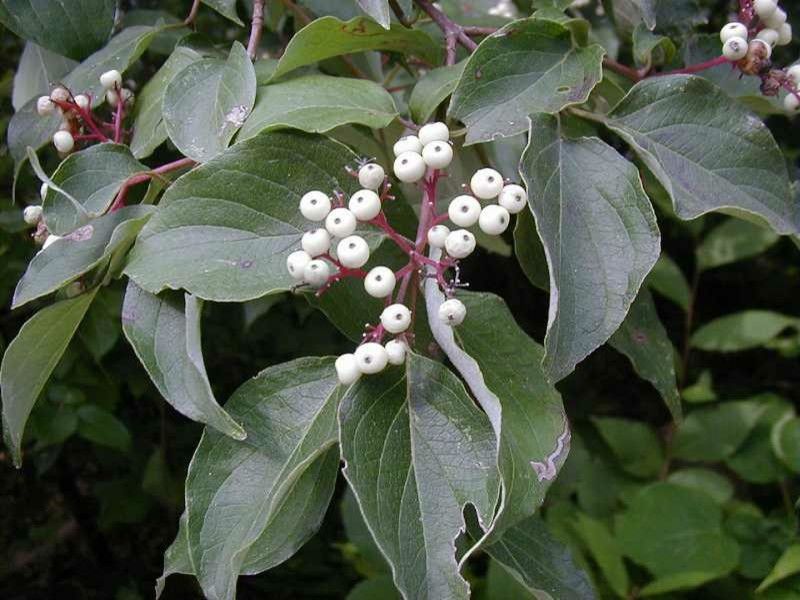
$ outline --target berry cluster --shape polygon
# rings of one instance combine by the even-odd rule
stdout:
[[[797,89],[800,82],[800,65],[795,65],[785,70],[772,69],[771,57],[774,47],[791,44],[792,38],[792,27],[787,21],[787,14],[778,4],[777,0],[753,0],[745,4],[745,8],[740,13],[739,20],[727,24],[720,30],[720,38],[723,45],[722,54],[728,60],[736,63],[739,69],[745,74],[761,76],[762,82],[761,90],[765,95],[776,96],[782,88],[789,92],[784,99],[784,106],[790,113],[800,109],[800,94]]]
[[[338,357],[335,365],[340,382],[348,386],[362,375],[379,373],[388,365],[401,365],[414,338],[409,331],[413,323],[416,287],[423,278],[434,278],[447,298],[438,308],[438,318],[450,326],[460,325],[466,317],[466,308],[461,301],[453,297],[455,290],[466,285],[459,280],[459,261],[469,256],[476,248],[476,237],[467,228],[477,226],[488,235],[500,235],[508,228],[512,214],[520,212],[527,204],[527,194],[521,186],[506,181],[499,172],[489,168],[478,169],[463,193],[452,200],[446,213],[436,214],[436,190],[441,171],[451,165],[454,155],[448,125],[438,122],[425,125],[416,134],[403,137],[394,144],[393,174],[403,183],[419,183],[423,190],[417,239],[412,241],[399,233],[391,226],[383,209],[383,203],[392,200],[391,184],[383,167],[372,160],[361,160],[357,169],[348,169],[362,187],[348,199],[337,189],[330,195],[318,190],[310,191],[301,197],[299,209],[304,218],[321,225],[303,234],[300,248],[287,257],[286,267],[298,286],[311,287],[320,296],[337,282],[346,277],[361,278],[367,295],[384,300],[386,305],[376,326],[367,325],[362,342],[355,351]],[[359,223],[371,225],[384,232],[409,258],[408,263],[396,272],[383,264],[364,271],[370,257],[370,249],[366,240],[356,233]],[[443,250],[443,257],[437,261],[425,255],[427,246]],[[411,286],[414,293],[410,304],[405,303],[406,293]],[[443,223],[449,219],[458,229],[452,230]],[[395,337],[384,344],[382,339],[388,334]],[[482,206],[480,200],[495,201]]]
[[[48,96],[40,96],[37,101],[37,111],[40,116],[47,116],[56,113],[62,117],[62,121],[52,140],[57,151],[62,154],[68,154],[75,148],[76,142],[89,141],[111,141],[120,142],[122,138],[121,124],[126,110],[130,110],[134,101],[134,94],[130,89],[122,87],[122,78],[119,71],[113,70],[102,73],[100,82],[104,89],[106,102],[115,112],[113,122],[97,122],[92,112],[92,94],[84,93],[74,95],[65,86],[56,86]]]

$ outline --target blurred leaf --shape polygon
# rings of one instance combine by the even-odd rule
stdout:
[[[61,301],[39,311],[24,324],[18,334],[5,351],[0,369],[0,387],[2,394],[3,438],[12,455],[15,466],[20,467],[22,459],[21,443],[26,423],[33,407],[98,291],[95,289],[71,299]]]
[[[111,413],[95,405],[83,405],[77,411],[78,421],[78,435],[96,444],[116,449],[122,452],[129,452],[132,442],[131,435],[126,425]]]
[[[50,51],[32,42],[27,42],[23,51],[14,78],[12,105],[15,110],[19,109],[32,99],[42,95],[49,95],[53,85],[59,82],[61,78],[72,70],[78,63],[70,59]]]
[[[88,349],[95,361],[99,363],[104,356],[116,345],[121,333],[120,321],[122,300],[122,294],[115,288],[106,287],[100,290],[80,326],[78,332],[78,336]]]
[[[772,448],[777,457],[788,467],[797,473],[800,473],[800,418],[788,413],[773,426],[771,433],[771,442]]]
[[[705,492],[715,500],[718,504],[724,504],[733,497],[733,486],[730,481],[723,475],[715,471],[709,469],[699,468],[686,468],[671,472],[667,478],[668,482]]]
[[[796,544],[789,547],[780,558],[770,573],[761,583],[756,591],[760,593],[776,583],[800,572],[800,544]]]
[[[443,101],[450,96],[455,88],[462,74],[465,64],[465,60],[456,64],[433,69],[421,77],[414,86],[408,101],[408,107],[413,120],[419,124],[423,124],[429,121]]]
[[[388,0],[356,0],[361,9],[384,28],[389,30],[391,22],[391,13]]]
[[[672,455],[676,458],[687,460],[714,462],[730,457],[744,441],[757,422],[764,409],[764,405],[756,400],[743,400],[745,401],[726,402],[710,407],[693,410],[686,417],[675,433],[672,446]]]
[[[778,241],[779,236],[770,230],[750,222],[737,219],[729,219],[712,230],[704,239],[697,249],[698,268],[705,270],[721,266],[758,255]]]
[[[228,19],[241,26],[244,26],[244,24],[237,14],[236,5],[237,4],[236,0],[202,0],[202,2],[216,11]]]
[[[664,460],[664,455],[661,443],[655,432],[646,424],[631,420],[606,417],[595,417],[591,420],[618,460],[623,470],[635,476],[643,478],[654,478],[660,473]]]
[[[719,398],[713,388],[713,383],[711,371],[703,370],[695,383],[683,389],[682,393],[682,397],[686,402],[695,403],[704,403],[716,401]]]
[[[721,352],[735,352],[759,347],[776,337],[784,330],[789,327],[800,328],[800,319],[768,311],[758,310],[749,310],[724,316],[704,325],[692,335],[691,341],[692,347],[706,351]]]
[[[514,230],[514,244],[515,254],[522,270],[533,285],[545,291],[549,290],[549,273],[546,256],[541,241],[538,236],[536,225],[533,215],[528,209],[518,214],[516,226]]]
[[[391,575],[384,575],[359,582],[350,592],[347,596],[345,600],[400,600],[401,596],[393,584]]]
[[[374,540],[365,522],[356,499],[351,489],[347,488],[341,501],[341,516],[348,542],[354,546],[358,554],[359,562],[355,565],[357,570],[363,575],[370,578],[382,574],[389,574],[391,584],[391,569]]]
[[[689,285],[684,275],[676,263],[667,255],[662,253],[646,280],[648,286],[663,296],[669,299],[685,310],[687,310],[690,304],[691,292]]]
[[[489,564],[484,592],[485,593],[480,597],[484,600],[503,599],[526,600],[536,600],[536,596],[527,589],[504,568],[499,562],[492,560]]]
[[[651,66],[668,64],[672,62],[677,50],[674,43],[668,37],[652,33],[644,24],[641,24],[633,30],[633,55],[638,66]]]
[[[587,546],[592,556],[597,563],[603,575],[617,596],[621,598],[627,598],[630,582],[619,545],[609,529],[603,522],[593,519],[582,513],[578,513],[577,518],[573,526],[579,536]]]
[[[733,455],[727,459],[726,465],[747,482],[763,484],[779,481],[790,476],[790,472],[773,452],[770,439],[773,426],[787,415],[794,415],[794,409],[791,403],[779,397],[769,394],[764,394],[759,399],[764,409],[755,426]]]

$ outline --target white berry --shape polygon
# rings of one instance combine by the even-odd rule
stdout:
[[[476,242],[474,235],[470,232],[464,229],[460,229],[450,233],[446,238],[445,249],[450,256],[457,259],[466,258],[475,250]]]
[[[781,8],[777,8],[770,16],[761,18],[764,23],[766,27],[778,30],[782,25],[786,23],[787,19],[787,13],[783,10]]]
[[[402,341],[397,339],[388,341],[384,346],[386,351],[389,363],[393,365],[400,365],[404,363],[408,346]]]
[[[114,89],[106,91],[105,97],[106,101],[111,108],[116,108],[118,104],[119,100],[119,94]]]
[[[55,102],[66,102],[69,100],[70,94],[68,90],[63,87],[59,86],[52,90],[50,96],[51,100]]]
[[[510,221],[510,213],[503,207],[498,205],[492,204],[484,207],[480,214],[478,223],[481,230],[488,235],[500,235],[508,228]]]
[[[337,246],[337,256],[340,263],[345,267],[354,269],[363,266],[369,259],[370,253],[368,244],[363,238],[357,235],[351,235],[341,240]]]
[[[307,265],[311,262],[312,258],[305,250],[298,250],[288,255],[286,262],[287,270],[293,279],[300,281],[304,279],[304,271]]]
[[[522,186],[515,184],[510,184],[503,187],[498,199],[498,204],[505,209],[511,214],[516,214],[520,212],[526,207],[528,198],[526,190]]]
[[[355,382],[360,378],[361,374],[355,355],[351,353],[347,353],[338,357],[335,362],[335,368],[339,382],[343,385],[350,385]]]
[[[68,153],[74,148],[75,142],[72,134],[68,131],[57,131],[53,137],[53,143],[57,150],[62,153]]]
[[[49,96],[42,96],[37,99],[37,113],[41,116],[51,115],[54,111],[55,107]]]
[[[377,190],[385,180],[385,170],[379,165],[374,163],[370,163],[363,166],[359,169],[358,176],[359,184],[364,188],[373,190]]]
[[[44,202],[45,197],[46,197],[49,190],[49,186],[47,183],[43,183],[40,187],[40,197]]]
[[[778,42],[780,36],[778,31],[773,29],[765,28],[756,35],[755,39],[760,39],[774,47]]]
[[[744,24],[737,22],[730,22],[720,29],[720,39],[723,44],[733,37],[747,39],[748,35],[748,29]]]
[[[302,196],[300,203],[300,212],[308,220],[317,222],[324,220],[331,210],[331,200],[326,194],[320,191],[310,191]]]
[[[447,236],[450,234],[450,229],[444,225],[439,224],[429,229],[427,236],[428,244],[434,248],[444,248]]]
[[[724,44],[722,51],[726,59],[733,61],[740,60],[746,56],[748,51],[748,42],[743,38],[734,37],[727,40]],[[764,41],[758,40],[762,43]]]
[[[800,100],[794,93],[789,93],[784,99],[784,105],[785,109],[789,112],[793,112],[797,111],[800,107]]]
[[[420,155],[423,149],[423,145],[418,137],[414,135],[410,135],[401,138],[393,145],[393,154],[397,157],[407,152],[414,152]]]
[[[25,208],[23,212],[23,218],[26,224],[31,225],[36,225],[40,221],[42,214],[42,207],[38,205],[30,205]]]
[[[425,175],[426,169],[426,165],[422,156],[418,153],[409,151],[401,154],[397,157],[394,163],[393,168],[395,174],[400,181],[407,183],[413,183],[419,181]]]
[[[375,374],[380,372],[387,366],[388,360],[388,356],[386,350],[381,344],[371,342],[360,345],[356,350],[354,355],[359,371],[364,374]]]
[[[349,236],[355,231],[357,224],[356,217],[351,211],[346,208],[340,207],[332,210],[327,216],[325,220],[325,227],[332,236],[341,238]]]
[[[376,192],[370,189],[362,189],[355,193],[350,199],[348,205],[349,209],[359,221],[369,221],[378,216],[382,208],[380,198]]]
[[[304,251],[308,253],[312,258],[328,252],[331,244],[331,238],[329,232],[324,228],[318,228],[304,233],[301,239],[301,245]]]
[[[450,133],[446,124],[442,122],[437,122],[424,125],[418,132],[419,139],[423,147],[433,142],[447,142],[450,138]]]
[[[453,199],[450,203],[448,209],[448,217],[452,222],[460,227],[469,227],[474,225],[478,221],[481,210],[481,206],[477,199],[468,195],[462,195]]]
[[[778,38],[777,45],[783,46],[791,43],[793,38],[793,34],[792,27],[789,23],[784,23],[778,31],[779,36]]]
[[[486,200],[496,198],[500,193],[504,185],[503,179],[499,172],[490,168],[484,168],[478,170],[471,179],[470,186],[474,195],[479,198]]]
[[[428,144],[423,148],[422,156],[425,163],[430,167],[436,169],[443,169],[447,167],[451,164],[453,157],[453,148],[448,142],[436,141]]]
[[[411,312],[409,308],[402,304],[396,303],[385,308],[380,315],[380,320],[383,327],[387,332],[394,334],[398,334],[407,330],[411,322]]]
[[[59,240],[62,239],[61,236],[51,234],[45,239],[42,250],[46,249],[54,243]]]
[[[315,259],[308,262],[303,271],[303,279],[306,283],[315,288],[320,288],[326,283],[330,275],[330,266],[323,260]]]
[[[790,81],[796,85],[800,84],[800,64],[795,64],[787,69],[786,73],[787,77]]]
[[[90,98],[85,94],[80,94],[75,96],[74,100],[76,105],[84,110],[88,110],[90,106]]]
[[[107,90],[112,90],[121,86],[122,82],[122,78],[120,72],[117,70],[110,70],[105,72],[100,75],[100,82],[103,87]]]
[[[396,278],[394,272],[390,269],[384,266],[378,266],[370,270],[364,281],[365,291],[371,296],[377,298],[387,298],[393,291],[396,284]]]
[[[465,318],[467,310],[464,304],[459,300],[454,298],[445,301],[440,306],[438,310],[439,319],[444,323],[450,326],[456,326],[462,324]]]
[[[762,19],[768,18],[777,10],[778,6],[777,0],[754,0],[753,7],[757,15]]]
[[[771,46],[762,40],[758,39],[754,39],[749,42],[747,53],[763,60],[768,60],[772,54],[772,46]]]

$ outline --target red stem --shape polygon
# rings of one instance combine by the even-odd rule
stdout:
[[[447,65],[455,64],[455,49],[456,43],[461,44],[470,53],[474,51],[477,47],[477,43],[472,40],[467,34],[462,26],[454,22],[429,0],[415,0],[416,4],[426,13],[427,13],[445,35],[447,43]]]
[[[108,212],[113,212],[125,206],[125,201],[130,188],[141,183],[148,181],[154,177],[187,167],[195,164],[195,161],[189,158],[183,158],[161,166],[148,172],[135,175],[129,178],[122,184],[112,205]]]
[[[699,72],[718,66],[725,64],[732,64],[734,63],[724,56],[720,56],[713,59],[672,71],[654,74],[654,76],[660,76],[682,74],[690,74]]]

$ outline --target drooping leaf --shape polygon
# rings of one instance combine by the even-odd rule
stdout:
[[[423,124],[429,121],[441,103],[452,94],[463,72],[466,63],[463,61],[454,65],[439,67],[428,72],[415,84],[408,101],[409,112],[416,123]]]
[[[674,419],[679,421],[682,412],[676,377],[674,361],[675,351],[664,327],[660,320],[649,290],[641,289],[628,314],[620,327],[608,341],[617,350],[629,358],[637,374],[650,382],[658,390]]]
[[[30,301],[53,292],[88,272],[110,257],[113,252],[132,242],[153,211],[153,207],[134,205],[119,210],[94,220],[41,251],[32,259],[25,273],[17,285],[12,303],[13,309]]]
[[[645,194],[636,168],[598,138],[562,139],[556,117],[540,114],[531,119],[530,144],[523,155],[520,168],[528,188],[529,200],[548,261],[551,305],[545,342],[544,369],[554,383],[571,373],[577,364],[606,341],[618,329],[636,296],[643,280],[658,258],[660,239],[652,207]]]
[[[0,371],[0,388],[2,394],[3,437],[17,467],[21,465],[22,457],[21,444],[26,423],[33,407],[89,307],[96,293],[96,289],[71,299],[61,301],[38,312],[24,324],[16,338],[10,343],[4,354]]]
[[[140,57],[152,40],[157,30],[151,27],[128,27],[115,36],[101,49],[94,53],[64,77],[61,82],[75,93],[90,93],[94,107],[104,102],[105,96],[99,77],[103,72],[113,69],[123,72]],[[54,114],[43,118],[36,112],[36,98],[32,98],[20,109],[14,115],[8,125],[8,148],[17,165],[17,169],[27,155],[27,148],[39,149],[53,137],[61,122],[61,116]]]
[[[192,419],[206,424],[236,439],[244,439],[245,431],[217,402],[212,391],[204,366],[200,338],[200,304],[194,297],[187,295],[185,299],[170,291],[157,297],[143,290],[131,281],[128,285],[122,311],[123,332],[155,385],[166,401],[182,414]]]
[[[382,552],[392,566],[395,584],[405,596],[422,599],[467,598],[470,588],[459,572],[454,541],[465,527],[462,511],[468,503],[473,505],[482,526],[487,527],[491,521],[499,490],[496,468],[496,441],[488,419],[474,404],[457,378],[441,364],[410,353],[403,368],[389,369],[380,375],[363,378],[349,389],[342,401],[340,416],[342,456],[346,464],[343,472],[355,494],[366,522]]]
[[[17,110],[24,106],[28,101],[41,95],[49,95],[52,88],[61,78],[75,68],[77,62],[48,50],[32,42],[28,42],[23,51],[15,74],[12,98],[12,107]]]
[[[554,538],[539,516],[531,516],[504,532],[501,539],[483,548],[488,554],[505,568],[537,598],[547,598],[539,594],[543,592],[552,598],[562,600],[593,600],[597,598],[586,572],[577,567],[569,550]]]
[[[728,210],[764,220],[779,234],[800,232],[800,209],[791,194],[785,162],[772,135],[761,121],[709,81],[695,76],[677,75],[647,79],[637,84],[609,115],[608,126],[629,143],[670,195],[677,215],[686,221],[715,210]]]
[[[779,237],[773,231],[750,222],[737,219],[729,219],[709,232],[697,249],[697,262],[698,268],[705,270],[725,265],[752,257],[762,253],[778,241]]]
[[[588,548],[604,577],[618,597],[627,598],[630,582],[620,546],[618,542],[604,522],[594,519],[583,513],[578,512],[573,528]]]
[[[93,145],[82,151],[72,154],[63,161],[52,175],[51,180],[57,187],[50,187],[43,201],[44,219],[49,231],[57,235],[66,235],[87,223],[89,219],[103,214],[111,205],[119,189],[126,180],[133,175],[149,171],[148,167],[135,159],[127,146],[109,143]],[[81,205],[81,211],[74,205],[75,200]]]
[[[133,136],[129,146],[134,157],[141,158],[148,156],[168,138],[163,118],[163,100],[168,86],[177,75],[191,64],[201,59],[202,54],[188,46],[178,46],[152,78],[147,83],[137,97],[134,112]]]
[[[116,9],[116,0],[6,0],[0,4],[0,23],[24,39],[34,42],[54,52],[76,60],[82,59],[101,47],[107,40],[113,28]]]
[[[348,196],[356,191],[357,183],[344,169],[355,157],[345,146],[321,137],[295,133],[272,132],[263,134],[235,145],[215,159],[197,168],[173,184],[160,201],[159,210],[141,233],[125,271],[141,287],[155,294],[166,288],[184,289],[201,298],[218,301],[243,301],[290,289],[294,283],[286,270],[285,259],[289,252],[297,248],[302,234],[310,226],[297,209],[302,194],[315,189],[329,193],[338,188]]]
[[[242,126],[253,108],[256,94],[256,81],[254,68],[245,48],[239,42],[234,42],[227,60],[207,58],[193,62],[172,78],[164,93],[162,117],[168,136],[183,154],[200,162],[205,162],[224,151],[235,134]]]
[[[329,15],[313,21],[295,34],[287,46],[273,75],[274,80],[295,69],[337,56],[373,50],[380,50],[418,56],[432,63],[437,63],[441,54],[439,46],[428,34],[418,29],[408,29],[398,24],[393,24],[388,30],[366,17],[357,17],[345,22]]]
[[[464,294],[458,296],[467,306],[467,318],[463,325],[452,330],[437,319],[437,310],[444,298],[432,279],[425,291],[430,326],[436,341],[462,376],[491,421],[498,443],[498,463],[503,487],[503,500],[492,529],[497,534],[534,513],[543,501],[546,491],[555,478],[569,451],[570,432],[560,395],[547,381],[541,368],[542,348],[522,331],[501,299],[490,294]]]
[[[371,81],[329,76],[319,74],[300,77],[287,81],[259,87],[254,108],[240,132],[239,139],[247,139],[263,131],[285,128],[292,128],[312,133],[323,133],[345,124],[354,123],[377,129],[383,128],[390,124],[397,115],[397,110],[390,94],[381,86]]]
[[[528,129],[528,116],[533,113],[557,113],[566,106],[585,102],[594,87],[602,77],[602,59],[604,52],[601,46],[577,47],[568,28],[553,21],[532,18],[515,21],[483,40],[468,60],[451,100],[448,114],[451,118],[461,120],[467,127],[466,143],[470,144],[518,134]]]
[[[190,565],[208,599],[230,599],[235,597],[238,574],[256,574],[279,564],[294,554],[319,527],[332,494],[338,468],[336,413],[341,391],[331,359],[306,358],[267,369],[240,387],[225,406],[234,418],[244,422],[248,438],[239,442],[211,429],[206,429],[192,459],[186,481],[186,546],[189,556],[188,566],[181,553],[184,544],[179,538],[173,546],[172,559],[165,567],[165,572],[183,572]]]
[[[647,285],[659,294],[672,301],[685,310],[689,307],[691,295],[690,287],[683,273],[676,263],[667,255],[662,253],[658,260],[649,274],[646,279]]]
[[[244,24],[237,14],[236,5],[237,4],[236,0],[202,0],[202,2],[216,11],[223,16],[237,24],[243,26]]]
[[[724,352],[734,352],[741,351],[762,346],[777,336],[788,327],[800,328],[800,321],[796,318],[769,311],[757,310],[748,310],[718,318],[706,324],[696,331],[691,339],[692,346],[705,351]]]
[[[615,530],[623,552],[635,562],[645,567],[659,580],[671,581],[669,586],[661,584],[659,589],[666,591],[683,588],[689,580],[695,585],[723,576],[736,567],[739,551],[736,542],[723,532],[722,525],[722,511],[718,504],[705,493],[669,483],[659,482],[646,487],[633,497],[626,511],[617,517]]]
[[[635,476],[643,478],[656,478],[660,472],[664,461],[664,453],[660,440],[651,427],[644,423],[628,419],[608,417],[594,417],[592,421],[603,439],[608,444],[623,470]]]

